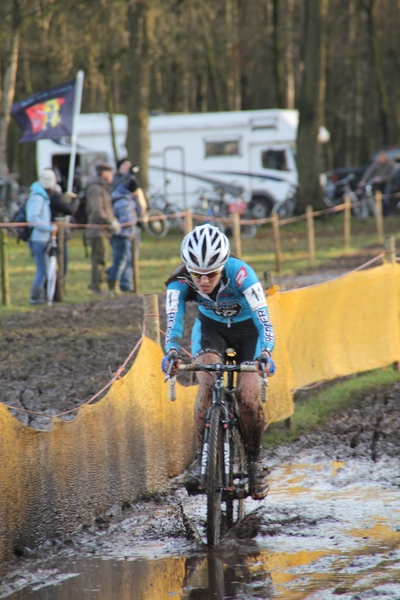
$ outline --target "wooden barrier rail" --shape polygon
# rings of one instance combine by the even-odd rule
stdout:
[[[224,218],[193,214],[190,210],[170,215],[147,217],[147,221],[178,218],[184,218],[186,232],[193,230],[193,222],[220,222],[232,228],[233,234],[235,254],[240,258],[242,253],[240,230],[241,225],[255,224],[258,226],[266,224],[271,224],[273,234],[276,272],[280,275],[282,263],[280,229],[286,225],[303,221],[307,222],[307,238],[309,259],[311,264],[315,264],[315,242],[314,219],[321,216],[337,213],[344,211],[344,250],[350,249],[351,228],[351,210],[353,206],[361,205],[361,202],[352,203],[347,195],[344,203],[330,208],[314,211],[311,205],[307,206],[305,214],[282,219],[276,214],[264,219],[241,219],[238,213]],[[0,268],[2,303],[5,307],[11,305],[11,299],[8,268],[8,242],[7,229],[28,225],[26,223],[0,223]],[[63,254],[65,229],[63,221],[57,221],[58,229],[58,283],[56,297],[58,301],[62,301],[64,292],[63,269],[64,258]],[[383,244],[384,238],[382,211],[382,193],[378,190],[375,195],[376,205],[376,218],[378,242]],[[139,254],[137,241],[134,237],[132,250],[133,264],[133,281],[135,293],[139,291]],[[108,228],[108,225],[85,225],[69,223],[69,227],[78,229],[89,228]],[[122,226],[128,226],[132,223],[127,223]],[[142,218],[138,222],[146,220]]]

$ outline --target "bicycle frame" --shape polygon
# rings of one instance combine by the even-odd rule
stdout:
[[[191,370],[209,372],[215,372],[215,377],[212,389],[212,403],[206,414],[206,420],[201,463],[201,470],[200,487],[204,490],[207,473],[208,455],[208,446],[209,429],[212,411],[215,406],[219,407],[222,413],[223,417],[222,421],[224,430],[224,489],[229,492],[233,491],[229,484],[230,470],[230,430],[234,422],[238,418],[236,414],[235,407],[228,406],[225,395],[229,394],[233,401],[234,397],[233,373],[238,372],[257,372],[256,367],[251,365],[235,365],[232,360],[228,358],[228,363],[180,365],[179,370]],[[224,373],[228,373],[228,378],[227,385],[225,388]],[[232,408],[231,413],[228,408]]]

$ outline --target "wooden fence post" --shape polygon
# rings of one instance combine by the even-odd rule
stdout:
[[[64,297],[64,251],[65,229],[65,220],[61,220],[57,222],[58,227],[57,236],[57,281],[56,286],[55,295],[54,299],[59,302],[62,302]]]
[[[11,306],[10,289],[9,279],[8,262],[8,233],[6,228],[0,228],[0,257],[1,279],[2,303],[5,306]]]
[[[193,219],[191,210],[190,209],[186,211],[185,218],[185,228],[187,234],[193,230]]]
[[[396,259],[395,236],[386,236],[384,240],[385,257],[385,261],[391,263],[396,263]],[[393,363],[393,367],[395,371],[400,371],[400,360]]]
[[[241,258],[242,253],[241,246],[240,223],[240,216],[237,212],[233,214],[233,228],[235,247],[235,251],[237,258]]]
[[[396,262],[395,236],[386,236],[384,241],[385,259],[386,262],[392,263]]]
[[[311,205],[307,205],[306,209],[307,223],[308,246],[310,262],[313,264],[315,263],[315,236],[314,229],[313,208]]]
[[[132,239],[132,256],[133,278],[133,287],[135,294],[139,293],[139,255],[140,239],[138,239],[138,233],[140,237],[140,230],[137,228],[137,232]]]
[[[272,217],[272,222],[274,242],[275,249],[276,265],[276,270],[279,275],[281,271],[281,247],[280,240],[279,217],[275,213]]]
[[[160,320],[158,298],[157,294],[144,294],[144,315],[145,335],[150,339],[160,345]]]
[[[344,203],[344,249],[347,250],[350,248],[351,222],[351,199],[348,193],[347,195],[346,193]]]
[[[379,243],[383,243],[384,239],[383,224],[382,201],[382,193],[379,189],[375,193],[376,220],[377,227],[378,241]]]

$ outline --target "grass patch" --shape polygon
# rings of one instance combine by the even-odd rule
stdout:
[[[166,238],[158,239],[150,236],[143,230],[140,249],[139,290],[140,294],[164,292],[164,283],[180,260],[179,255],[182,232],[170,230]],[[363,221],[353,218],[352,225],[351,248],[345,253],[343,247],[343,214],[315,219],[316,253],[315,267],[337,256],[354,254],[366,247],[377,244],[376,222],[371,218]],[[8,250],[10,285],[12,308],[0,307],[0,311],[15,311],[36,310],[28,304],[29,293],[35,270],[28,246],[24,242],[17,244],[15,238],[8,237]],[[87,288],[90,278],[90,259],[86,254],[82,239],[82,232],[74,230],[72,239],[68,242],[69,256],[69,264],[66,282],[65,302],[78,303],[99,300],[88,294]],[[282,275],[287,275],[310,266],[307,247],[307,233],[305,221],[281,227]],[[256,237],[251,240],[242,240],[242,258],[254,268],[261,279],[265,270],[275,270],[274,244],[271,226],[265,225],[258,228]],[[384,222],[386,234],[395,234],[398,230],[398,218],[389,216]],[[111,261],[111,247],[110,249],[108,265]]]
[[[289,430],[284,422],[273,423],[268,428],[263,437],[263,446],[272,448],[285,443],[289,443],[316,427],[320,426],[332,419],[336,412],[355,403],[364,396],[373,392],[379,391],[400,380],[400,372],[389,367],[357,375],[341,380],[332,381],[325,385],[324,389],[318,389],[296,392],[295,397],[295,409],[292,418],[292,426]]]

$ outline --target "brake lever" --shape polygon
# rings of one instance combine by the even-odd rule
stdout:
[[[164,383],[171,379],[171,371],[173,367],[177,364],[178,360],[178,355],[174,354],[171,354],[171,355],[168,368],[166,372],[166,377],[165,375]]]

